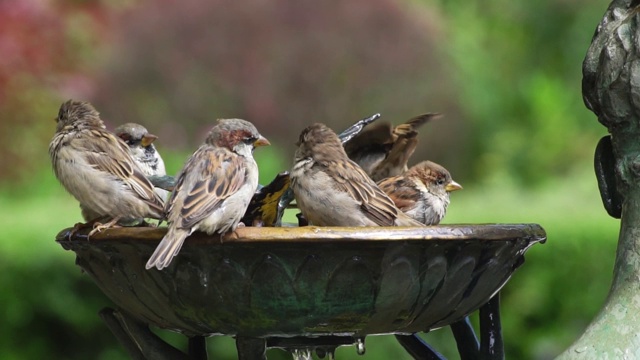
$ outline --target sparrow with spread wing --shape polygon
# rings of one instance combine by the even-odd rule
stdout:
[[[349,159],[337,134],[325,125],[317,123],[305,128],[300,135],[291,173],[291,186],[299,208],[310,223],[317,226],[422,226],[422,224],[412,219],[397,209],[393,202],[369,177],[356,163]]]

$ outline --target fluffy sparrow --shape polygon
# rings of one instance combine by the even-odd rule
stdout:
[[[388,178],[378,182],[378,186],[392,199],[397,207],[412,218],[426,225],[437,225],[445,215],[450,201],[449,196],[450,192],[462,189],[462,186],[453,180],[449,172],[443,167],[430,161],[423,161],[400,175]]]
[[[212,235],[215,232],[222,233],[235,230],[244,214],[258,185],[258,168],[252,154],[255,147],[269,145],[269,141],[258,132],[254,125],[247,121],[239,119],[222,119],[212,128],[205,141],[188,160],[176,178],[175,188],[165,208],[168,222],[168,231],[146,264],[147,269],[154,267],[162,269],[168,266],[181,247],[186,237],[198,229]]]
[[[431,120],[441,116],[440,114],[428,113],[417,116],[394,128],[388,123],[378,123],[371,125],[345,144],[345,151],[352,160],[359,164],[374,181],[378,181],[387,177],[399,175],[408,169],[407,164],[409,158],[414,152],[418,142],[417,135],[417,128]]]
[[[295,154],[293,167],[291,171],[291,186],[299,208],[310,223],[317,226],[422,226],[422,224],[412,219],[397,209],[392,200],[381,190],[357,164],[348,158],[338,136],[324,124],[313,124],[302,131]]]
[[[133,158],[147,177],[162,177],[166,176],[165,166],[163,160],[153,143],[158,137],[149,133],[145,126],[135,123],[127,123],[119,126],[115,130],[115,134],[123,140],[129,147],[130,152]],[[167,199],[169,192],[159,188],[154,189],[165,201]]]
[[[340,141],[344,144],[360,133],[366,126],[377,120],[382,116],[378,112],[368,117],[359,120],[344,131],[338,135]],[[289,186],[284,192],[278,201],[276,219],[273,226],[281,226],[284,213],[294,199],[294,194]],[[306,219],[299,214],[297,214],[299,221],[299,226],[306,226]],[[303,224],[302,218],[304,221],[305,225],[301,225]]]
[[[153,190],[152,186],[129,153],[129,148],[122,140],[107,130],[94,107],[89,103],[70,100],[62,104],[56,119],[57,125],[56,132],[49,146],[49,152],[55,174],[66,190],[74,196],[80,203],[85,221],[91,221],[97,218],[108,218],[112,220],[106,224],[99,224],[90,234],[113,225],[121,219],[127,221],[140,218],[162,218],[164,202]]]

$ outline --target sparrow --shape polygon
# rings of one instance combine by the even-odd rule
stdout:
[[[270,145],[269,141],[259,133],[255,126],[247,121],[239,119],[220,119],[210,131],[204,143],[193,153],[177,176],[174,190],[165,207],[168,223],[168,231],[146,264],[147,269],[154,267],[160,270],[168,266],[188,236],[197,230],[212,234],[216,232],[223,233],[235,230],[244,214],[258,185],[258,168],[253,156],[254,147]]]
[[[321,226],[424,226],[397,209],[393,202],[369,177],[362,168],[348,157],[338,136],[324,124],[316,123],[304,129],[300,135],[291,172],[291,186],[298,206],[304,216],[312,225]]]
[[[259,188],[254,194],[241,220],[246,225],[258,227],[274,227],[283,214],[279,212],[279,207],[280,201],[283,195],[289,188],[290,178],[289,173],[285,171],[278,174],[271,183],[264,186],[259,186]]]
[[[166,176],[166,172],[164,162],[158,151],[156,149],[153,143],[158,137],[149,133],[145,127],[136,123],[127,123],[117,127],[114,133],[128,145],[130,153],[146,177],[162,177]],[[167,199],[169,192],[160,188],[155,187],[155,191],[165,200]]]
[[[153,191],[153,187],[130,154],[128,146],[119,138],[107,130],[97,111],[90,103],[70,100],[61,105],[56,121],[57,123],[56,132],[49,146],[49,151],[55,175],[65,189],[79,201],[85,221],[91,222],[103,217],[112,220],[105,224],[96,223],[89,236],[96,232],[114,225],[120,220],[128,221],[141,218],[161,219],[163,214],[164,201]]]
[[[443,219],[450,201],[449,192],[459,190],[463,187],[453,180],[449,172],[442,166],[430,161],[424,161],[415,165],[400,175],[387,178],[378,182],[378,186],[391,198],[397,207],[412,218],[426,225],[436,225]]]
[[[339,134],[338,136],[343,144],[347,142],[357,135],[368,125],[377,120],[382,116],[378,113],[376,113],[368,117],[361,119]],[[294,198],[294,194],[290,187],[288,187],[281,196],[278,201],[276,218],[273,224],[275,226],[282,226],[282,218],[286,209],[289,207]],[[298,213],[299,224],[303,223],[299,214]],[[304,223],[306,224],[306,219],[304,219]],[[307,225],[298,225],[302,227]],[[297,205],[292,206],[297,208]]]
[[[149,133],[145,127],[139,124],[133,123],[126,123],[115,128],[115,134],[123,140],[128,145],[131,155],[143,171],[148,176],[162,176],[166,175],[165,166],[163,160],[153,143],[158,137]]]
[[[407,163],[410,157],[414,152],[418,143],[417,134],[418,127],[433,119],[442,116],[436,113],[426,113],[415,117],[393,128],[389,123],[376,123],[366,128],[356,136],[345,144],[345,151],[352,160],[359,164],[374,181],[378,181],[388,177],[399,175],[408,169]]]

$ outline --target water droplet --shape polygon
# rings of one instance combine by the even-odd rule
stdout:
[[[366,350],[363,338],[358,338],[356,341],[356,346],[357,354],[360,355],[364,355],[366,351]]]

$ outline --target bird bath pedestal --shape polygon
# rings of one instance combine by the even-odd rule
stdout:
[[[500,326],[498,292],[524,260],[524,253],[531,246],[546,239],[545,231],[536,224],[494,224],[489,225],[457,225],[416,228],[246,227],[221,237],[196,233],[188,238],[180,253],[167,268],[161,271],[145,269],[145,262],[166,232],[166,228],[113,228],[86,239],[86,232],[80,231],[69,238],[69,229],[61,231],[56,240],[65,248],[77,253],[77,263],[119,309],[105,309],[100,313],[108,326],[134,359],[206,359],[204,336],[227,335],[236,337],[239,359],[264,359],[266,347],[278,347],[293,351],[316,351],[319,355],[332,357],[336,346],[355,343],[359,352],[364,352],[364,337],[375,334],[394,334],[406,350],[417,359],[439,359],[438,355],[414,333],[451,325],[462,359],[504,359]],[[148,329],[150,325],[179,332],[191,338],[187,355],[164,343]],[[466,317],[480,308],[480,343]]]

